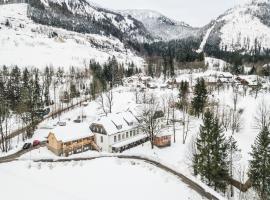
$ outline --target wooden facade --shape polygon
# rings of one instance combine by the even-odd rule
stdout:
[[[96,144],[95,146],[95,141],[94,136],[91,136],[84,138],[68,141],[63,142],[63,141],[57,139],[54,133],[50,133],[48,137],[48,139],[47,148],[51,151],[58,156],[68,156],[74,154],[79,153],[92,149],[98,150]]]
[[[158,147],[164,147],[171,146],[171,135],[163,135],[159,136],[160,135],[154,137],[154,145]]]

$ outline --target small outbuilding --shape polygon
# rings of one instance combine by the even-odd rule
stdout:
[[[171,137],[172,135],[168,133],[159,133],[161,134],[157,134],[154,138],[154,145],[161,148],[171,146]]]

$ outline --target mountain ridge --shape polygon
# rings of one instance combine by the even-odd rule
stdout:
[[[237,6],[226,11],[215,20],[216,23],[207,40],[206,45],[208,49],[205,50],[207,51],[210,49],[219,49],[223,51],[235,52],[240,52],[249,54],[266,53],[270,47],[270,0],[253,0],[243,5]]]
[[[128,9],[130,10],[126,10],[118,11],[122,14],[126,16],[130,16],[142,22],[146,29],[151,33],[153,37],[159,40],[167,41],[187,38],[192,37],[197,37],[202,35],[201,28],[193,27],[186,23],[172,19],[156,11],[143,9],[144,10],[134,9]]]

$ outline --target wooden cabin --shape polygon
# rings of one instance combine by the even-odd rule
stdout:
[[[95,143],[95,140],[94,135],[91,131],[87,125],[71,123],[64,127],[59,126],[52,130],[49,134],[47,138],[48,141],[47,146],[48,149],[58,156],[68,156],[74,154],[83,152],[92,149],[99,150]]]
[[[171,145],[171,134],[159,134],[155,136],[154,139],[154,145],[161,148],[164,147],[172,146]]]

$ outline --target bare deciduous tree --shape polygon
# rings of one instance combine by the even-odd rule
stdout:
[[[221,114],[219,118],[221,119],[220,122],[223,127],[225,130],[225,131],[229,131],[228,130],[231,124],[231,115],[230,115],[231,113],[225,108],[223,108],[221,112]]]
[[[109,114],[107,113],[112,113],[113,101],[113,92],[114,91],[110,90],[108,91],[99,95],[101,96],[98,98],[98,102],[100,105],[105,115]]]
[[[190,132],[192,127],[190,115],[187,113],[183,111],[182,113],[182,117],[183,133],[183,144],[187,143],[186,142],[187,137],[189,133]]]
[[[160,133],[161,127],[161,122],[159,119],[160,116],[156,114],[160,111],[159,108],[159,104],[154,95],[151,95],[150,99],[149,99],[148,103],[144,104],[140,117],[139,117],[141,121],[140,125],[140,129],[146,134],[147,134],[150,140],[152,150],[154,147],[154,137],[158,134]],[[164,112],[163,115],[164,117]]]
[[[266,104],[264,100],[259,104],[259,105],[256,113],[254,119],[255,122],[254,127],[256,129],[261,130],[265,127],[270,127],[270,111]]]

